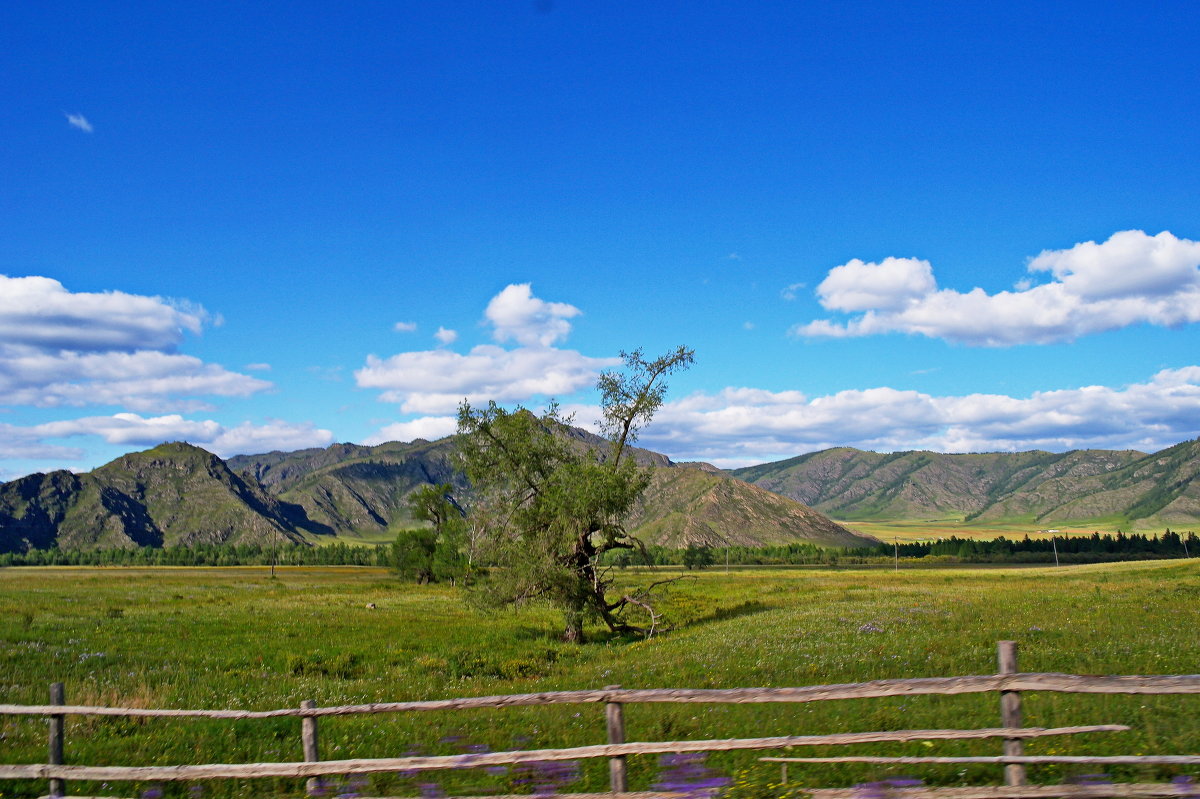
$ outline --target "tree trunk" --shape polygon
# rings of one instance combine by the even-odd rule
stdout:
[[[570,643],[581,644],[585,643],[585,639],[583,626],[584,614],[581,609],[572,608],[567,610],[565,614],[565,627],[563,635],[563,641]]]

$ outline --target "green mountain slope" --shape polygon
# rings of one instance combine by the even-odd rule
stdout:
[[[449,440],[430,442],[419,439],[410,443],[391,442],[372,447],[349,444],[336,444],[324,449],[231,458],[228,464],[248,478],[256,479],[282,500],[301,507],[312,524],[322,532],[351,537],[371,534],[412,522],[407,507],[407,496],[424,484],[449,482],[465,489],[465,482],[453,464],[453,442]]]
[[[423,483],[453,482],[465,498],[470,490],[453,463],[454,439],[443,439],[436,442],[388,443],[373,447],[339,444],[327,449],[231,458],[229,464],[247,476],[256,476],[282,499],[303,507],[312,521],[337,535],[362,536],[411,523],[406,504],[408,494]],[[666,456],[640,448],[629,448],[627,452],[641,465],[655,468],[652,482],[626,526],[647,543],[681,547],[691,543],[719,544],[725,542],[749,545],[803,541],[832,546],[861,546],[868,542],[797,502],[739,482],[710,467],[677,468]],[[565,427],[561,432],[577,445],[605,456],[608,441],[580,428]]]
[[[1064,453],[1037,452],[970,454],[944,454],[925,452],[881,454],[845,448],[827,450],[778,462],[730,471],[735,477],[799,500],[838,519],[880,521],[953,517],[969,521],[1025,520],[1045,525],[1105,521],[1141,529],[1200,522],[1200,487],[1194,480],[1200,469],[1200,442],[1188,441],[1152,455],[1134,451],[1077,450]]]
[[[305,540],[300,527],[307,522],[302,513],[267,493],[257,482],[247,482],[231,471],[221,459],[200,448],[179,442],[123,456],[83,476],[60,471],[33,475],[0,485],[0,551],[53,547],[86,549],[120,547],[239,543],[263,543],[275,537],[295,541]]]
[[[651,484],[626,524],[643,543],[679,548],[691,545],[725,546],[732,545],[755,546],[805,541],[824,546],[851,547],[872,545],[875,541],[852,533],[806,505],[755,486],[698,468],[676,467],[654,468]]]

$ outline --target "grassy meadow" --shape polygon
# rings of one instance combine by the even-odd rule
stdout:
[[[1001,521],[978,521],[966,522],[959,518],[925,520],[858,520],[837,522],[854,532],[875,537],[886,542],[924,542],[955,537],[962,539],[993,540],[1002,536],[1011,540],[1019,540],[1027,536],[1031,539],[1044,539],[1052,537],[1047,528],[1055,529],[1058,537],[1089,536],[1096,532],[1103,534],[1115,534],[1119,528],[1130,533],[1130,527],[1119,522],[1099,523],[1094,526],[1059,525],[1042,522],[1005,520]],[[1161,534],[1164,530],[1156,528],[1139,532]]]
[[[401,585],[384,570],[348,567],[280,569],[274,581],[265,568],[29,568],[0,570],[0,703],[42,704],[52,681],[64,681],[68,703],[158,707],[266,709],[298,705],[305,698],[327,705],[623,685],[630,688],[783,686],[994,672],[996,640],[1019,641],[1021,670],[1105,674],[1200,673],[1200,576],[1194,562],[1160,561],[1055,568],[890,570],[772,569],[699,572],[670,587],[664,603],[677,628],[650,641],[607,640],[596,629],[591,643],[573,647],[557,642],[558,613],[542,606],[484,615],[465,606],[454,587]],[[625,708],[628,740],[745,737],[845,731],[999,726],[998,697],[977,695],[844,701],[790,705],[644,705]],[[459,753],[467,745],[532,748],[602,743],[604,739],[603,707],[583,705],[321,719],[321,756],[335,758]],[[298,719],[219,721],[69,718],[65,750],[68,763],[129,765],[300,760]],[[1200,751],[1200,697],[1025,695],[1027,725],[1126,723],[1132,730],[1029,742],[1028,753],[1177,754]],[[779,768],[748,753],[713,753],[708,764],[733,779],[733,797],[780,796],[801,786],[836,786],[910,774],[938,784],[995,783],[1001,770],[994,766],[792,766],[789,789],[779,786]],[[447,793],[520,791],[516,774],[436,773],[415,779],[383,774],[359,789],[368,795],[416,795],[419,782],[439,781]],[[41,718],[0,717],[0,763],[45,762],[45,723]],[[999,754],[999,741],[824,748],[790,754]],[[299,780],[166,785],[167,796],[302,795]],[[644,790],[656,779],[656,757],[630,758],[631,788]],[[70,792],[135,797],[147,786],[77,784]],[[606,765],[592,760],[571,789],[604,789]],[[1113,779],[1168,779],[1184,770],[1158,768],[1111,770]],[[1033,780],[1056,782],[1096,768],[1033,767]],[[45,783],[0,782],[0,797],[44,794]]]

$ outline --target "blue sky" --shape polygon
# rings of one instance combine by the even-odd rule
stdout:
[[[445,435],[459,399],[540,405],[554,395],[586,425],[596,419],[594,377],[624,348],[656,354],[683,343],[697,354],[642,442],[680,459],[741,466],[841,444],[879,450],[1157,449],[1200,434],[1200,219],[1197,215],[1200,23],[1190,6],[1171,4],[666,2],[495,1],[385,4],[7,3],[0,21],[0,479],[56,468],[89,469],[127,451],[181,438],[224,454]]]

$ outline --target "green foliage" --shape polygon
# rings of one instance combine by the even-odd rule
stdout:
[[[453,582],[469,575],[471,570],[469,558],[465,552],[467,530],[462,511],[452,497],[450,483],[423,485],[410,495],[409,506],[413,519],[430,522],[431,529],[401,530],[392,546],[393,565],[402,577],[421,583],[446,580]]]
[[[607,458],[568,442],[562,432],[572,419],[561,417],[554,402],[540,418],[522,407],[510,412],[491,401],[481,409],[464,402],[459,410],[460,453],[465,472],[478,496],[470,517],[474,544],[481,556],[500,567],[479,585],[473,597],[481,604],[495,607],[544,599],[565,612],[565,639],[581,643],[586,620],[597,617],[612,631],[648,630],[630,623],[629,612],[646,607],[644,602],[629,595],[611,601],[607,595],[610,582],[598,565],[605,552],[639,546],[624,528],[623,521],[650,481],[649,473],[621,455],[663,401],[666,376],[692,363],[692,352],[682,347],[654,361],[645,361],[640,350],[624,354],[626,372],[605,372],[597,383],[602,396],[603,428],[610,438],[611,450]]]
[[[705,545],[689,544],[683,552],[682,562],[686,569],[691,570],[698,570],[706,568],[714,564],[714,560],[713,553],[711,548]]]
[[[422,584],[434,581],[434,557],[437,547],[438,533],[433,529],[401,530],[391,546],[392,567],[401,578]]]
[[[1200,539],[1193,531],[1181,535],[1168,529],[1161,535],[1128,534],[1118,531],[1116,535],[1094,533],[1090,536],[1053,536],[1046,538],[1013,540],[1001,536],[991,540],[977,540],[954,537],[929,541],[882,543],[872,548],[845,550],[841,555],[847,562],[863,562],[867,559],[889,559],[896,555],[908,559],[952,559],[972,563],[1003,563],[1007,562],[1048,563],[1064,563],[1088,563],[1200,556]]]

